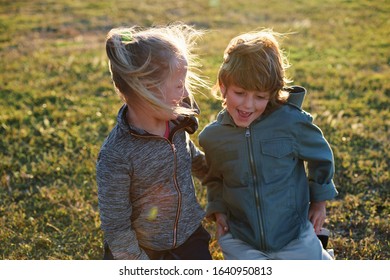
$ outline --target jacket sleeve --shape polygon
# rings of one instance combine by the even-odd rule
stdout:
[[[315,202],[329,200],[333,198],[338,194],[333,181],[334,171],[334,160],[333,153],[330,146],[319,127],[312,123],[312,118],[309,114],[302,112],[305,116],[305,120],[301,122],[298,131],[297,129],[298,141],[299,157],[307,162],[308,177],[310,190],[310,201]]]
[[[208,168],[208,172],[207,173],[202,181],[202,185],[207,186],[207,197],[208,201],[206,209],[206,217],[212,217],[214,213],[222,213],[227,214],[227,209],[224,202],[223,197],[223,179],[217,168],[215,163],[216,159],[211,155],[211,151],[208,152],[206,141],[202,141],[202,135],[199,139],[200,143],[204,150],[206,154],[206,160]]]
[[[208,171],[208,168],[206,162],[204,153],[190,140],[189,139],[190,151],[191,149],[192,165],[192,172],[195,177],[202,181],[206,175]]]
[[[131,223],[132,206],[129,197],[131,181],[129,170],[129,163],[125,163],[120,155],[120,153],[112,150],[108,151],[103,148],[100,152],[96,166],[97,181],[98,189],[98,201],[101,223],[101,227],[104,232],[104,237],[109,246],[112,253],[115,259],[148,259],[147,255],[140,247],[135,232],[132,228]]]
[[[206,215],[207,217],[211,217],[216,213],[222,213],[227,214],[227,209],[224,202],[223,197],[223,183],[222,179],[211,172],[210,171],[204,180],[203,180],[202,184],[206,186],[207,186],[207,197],[208,201],[206,209]]]

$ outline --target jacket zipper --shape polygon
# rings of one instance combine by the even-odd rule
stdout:
[[[173,176],[174,182],[174,186],[177,192],[178,196],[178,201],[176,215],[173,232],[173,241],[172,248],[175,248],[177,244],[177,234],[179,218],[181,213],[182,195],[182,194],[178,185],[177,178],[177,171],[176,173],[177,167],[177,151],[175,146],[174,143],[171,143],[171,147],[174,155],[174,178]]]
[[[164,138],[159,136],[150,135],[144,136],[146,135],[133,134],[135,133],[130,132],[130,134],[137,137],[146,138],[155,138],[162,139],[168,142],[172,150],[174,158],[174,172],[173,176],[174,184],[175,189],[178,195],[178,202],[176,214],[173,231],[173,238],[172,249],[176,247],[177,243],[177,235],[179,218],[181,213],[182,195],[182,194],[178,185],[177,178],[177,150],[173,141],[174,136],[178,130],[175,130],[172,135],[170,135],[169,139]]]
[[[262,203],[260,202],[261,198],[259,194],[259,191],[257,187],[258,185],[258,179],[253,155],[252,142],[250,129],[248,126],[246,129],[245,136],[247,140],[248,147],[249,153],[249,158],[252,174],[255,198],[256,206],[258,210],[256,212],[258,220],[258,225],[260,233],[260,240],[263,246],[259,246],[264,249],[267,250],[265,240],[264,230],[263,219],[261,218],[262,214],[262,206],[261,208]]]

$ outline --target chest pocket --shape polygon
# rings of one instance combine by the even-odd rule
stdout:
[[[275,138],[273,139],[262,140],[260,143],[261,147],[262,159],[262,172],[265,182],[268,183],[282,181],[291,176],[297,162],[294,151],[294,143],[293,139],[289,138]]]

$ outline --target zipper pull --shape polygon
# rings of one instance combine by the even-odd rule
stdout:
[[[174,153],[178,152],[177,151],[175,146],[176,145],[172,143],[171,146]]]
[[[249,127],[246,128],[245,137],[249,138],[247,137],[250,137],[250,131]]]

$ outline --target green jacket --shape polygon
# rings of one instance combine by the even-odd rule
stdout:
[[[205,127],[199,136],[199,143],[203,147],[210,170],[206,178],[203,182],[208,188],[208,197],[207,216],[217,212],[227,213],[230,231],[234,237],[243,240],[259,250],[266,251],[274,251],[278,250],[297,237],[307,221],[310,201],[323,201],[331,199],[338,194],[333,182],[334,166],[333,154],[320,129],[312,123],[312,116],[300,109],[306,90],[301,87],[291,87],[289,102],[270,114],[259,118],[247,128],[237,127],[226,110],[221,111],[214,122]],[[307,162],[307,175],[304,169]]]

